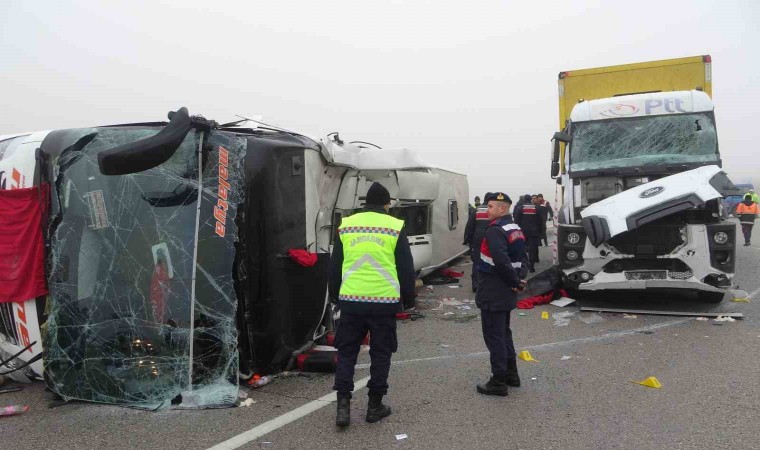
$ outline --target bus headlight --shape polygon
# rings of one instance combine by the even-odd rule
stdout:
[[[568,243],[573,244],[578,244],[580,241],[580,236],[578,233],[572,232],[567,235],[567,239]]]
[[[718,244],[723,244],[727,243],[729,238],[727,233],[720,231],[721,232],[716,232],[713,236],[714,241]]]

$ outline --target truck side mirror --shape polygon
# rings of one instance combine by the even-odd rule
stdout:
[[[571,137],[569,134],[562,132],[555,132],[552,140],[554,141],[552,157],[552,162],[559,162],[560,154],[560,142],[568,143],[571,141]]]
[[[559,162],[555,161],[553,161],[551,165],[551,176],[552,178],[556,178],[559,174],[560,170],[560,166]]]

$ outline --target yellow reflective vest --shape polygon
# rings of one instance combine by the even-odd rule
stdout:
[[[362,212],[343,219],[338,231],[343,248],[342,280],[339,295],[340,301],[391,304],[400,302],[400,286],[396,268],[395,250],[404,222],[389,215],[375,212]]]

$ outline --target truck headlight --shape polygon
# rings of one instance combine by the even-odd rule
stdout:
[[[727,233],[720,231],[722,232],[716,232],[713,236],[714,241],[718,244],[723,244],[727,243],[729,238]]]
[[[567,239],[568,243],[572,244],[576,244],[580,242],[580,236],[578,233],[572,232],[567,235]]]
[[[579,254],[577,251],[573,250],[572,250],[568,252],[567,252],[566,256],[568,260],[569,260],[573,261],[578,259],[580,255]]]

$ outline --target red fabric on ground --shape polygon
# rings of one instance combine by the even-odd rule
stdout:
[[[311,253],[306,250],[300,249],[289,249],[288,252],[289,256],[296,262],[301,265],[305,267],[309,267],[314,266],[317,262],[317,253]]]
[[[45,184],[39,187],[9,190],[0,190],[0,302],[22,302],[48,293],[44,268],[44,245],[42,231],[43,216],[48,204],[48,186]]]
[[[538,305],[547,304],[551,302],[554,298],[555,294],[555,289],[542,295],[538,295],[521,300],[517,302],[517,308],[522,309],[531,309]],[[560,288],[559,293],[561,297],[567,297],[568,295],[566,291]]]
[[[444,268],[440,270],[441,275],[442,275],[449,278],[459,278],[463,276],[465,274],[462,272],[458,272],[448,268]]]

